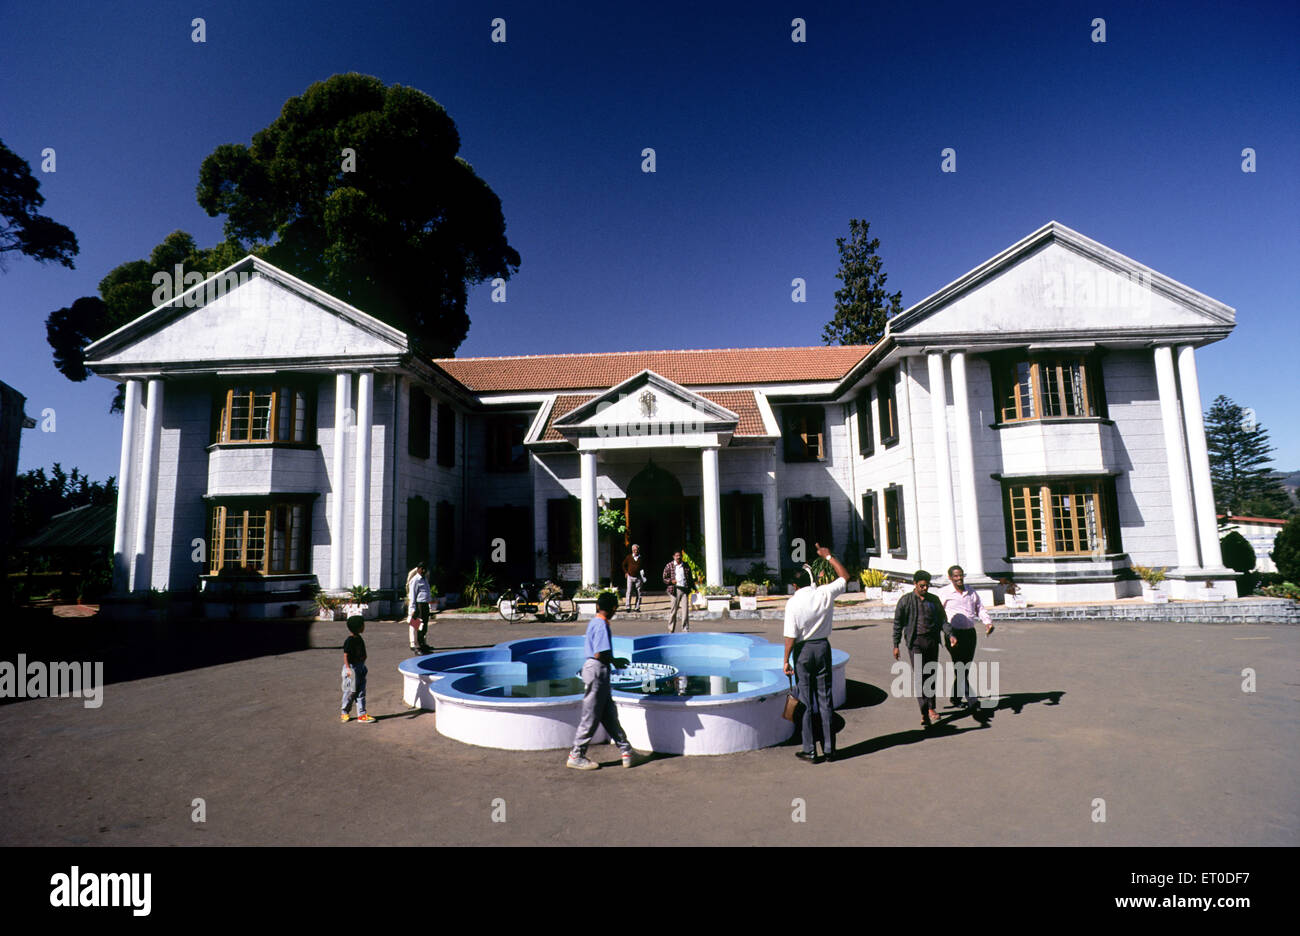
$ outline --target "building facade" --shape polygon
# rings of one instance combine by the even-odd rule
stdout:
[[[616,574],[628,540],[639,542],[655,570],[685,543],[694,545],[713,585],[760,562],[772,570],[794,569],[815,540],[857,550],[864,564],[904,578],[924,566],[940,577],[955,562],[991,600],[1005,579],[1036,600],[1097,600],[1139,594],[1132,565],[1166,566],[1173,598],[1236,593],[1231,572],[1221,567],[1195,358],[1195,350],[1229,335],[1235,311],[1053,221],[901,314],[875,346],[639,352],[421,360],[402,333],[252,256],[87,348],[88,368],[127,387],[114,555],[121,591],[235,584],[288,595],[361,584],[400,595],[407,571],[420,557],[450,571],[480,558],[501,583],[547,575],[591,584]],[[624,512],[627,537],[602,537],[595,519],[601,506]]]

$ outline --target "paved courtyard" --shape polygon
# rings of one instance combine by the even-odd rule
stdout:
[[[0,706],[0,842],[7,844],[515,844],[1300,845],[1300,628],[1281,625],[1006,621],[981,643],[976,659],[1000,663],[1000,706],[986,729],[963,716],[923,734],[914,699],[891,697],[890,622],[852,620],[835,627],[832,644],[849,652],[849,693],[836,763],[811,766],[795,759],[792,745],[720,757],[657,757],[632,770],[621,769],[613,746],[592,749],[607,769],[586,773],[565,769],[563,751],[519,753],[472,747],[438,735],[435,714],[405,709],[396,665],[408,655],[401,623],[369,623],[371,725],[338,723],[337,714],[343,623],[315,624],[310,649],[107,685],[100,708],[87,710],[79,699],[43,699]],[[442,619],[430,635],[438,649],[487,646],[519,636],[581,632],[581,627],[464,619]],[[780,621],[765,619],[695,625],[780,639]],[[617,634],[653,633],[657,623],[615,618]],[[1255,671],[1256,693],[1241,690],[1246,668]],[[192,822],[195,798],[203,799],[207,821]]]

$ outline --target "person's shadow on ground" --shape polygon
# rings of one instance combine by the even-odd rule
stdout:
[[[969,732],[989,728],[996,712],[1007,710],[1018,716],[1026,705],[1038,703],[1058,705],[1065,691],[1015,693],[999,697],[997,705],[993,707],[980,706],[973,710],[957,709],[940,713],[939,719],[930,729],[920,728],[872,738],[844,748],[837,748],[836,760],[846,760],[853,757],[870,754],[895,746],[916,743],[929,739],[952,737]],[[970,719],[970,723],[961,728],[955,724],[959,719]],[[865,684],[855,684],[870,689],[877,689]],[[838,734],[839,728],[836,724],[835,729]]]

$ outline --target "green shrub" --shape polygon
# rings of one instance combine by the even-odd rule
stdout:
[[[757,595],[758,591],[758,585],[752,581],[746,580],[739,583],[737,587],[737,595],[744,597],[753,597]]]
[[[1256,555],[1254,550],[1246,539],[1237,531],[1231,531],[1221,539],[1221,552],[1222,560],[1225,566],[1239,573],[1243,573],[1253,570],[1256,564]]]
[[[1294,583],[1300,581],[1300,514],[1288,520],[1276,536],[1270,556],[1285,581]]]

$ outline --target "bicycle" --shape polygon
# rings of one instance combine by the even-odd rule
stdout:
[[[527,614],[532,614],[544,621],[564,622],[577,620],[578,612],[575,603],[570,599],[565,597],[561,588],[549,580],[541,585],[535,582],[521,582],[516,588],[508,590],[499,597],[498,612],[507,623],[514,623]]]

